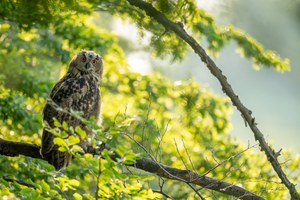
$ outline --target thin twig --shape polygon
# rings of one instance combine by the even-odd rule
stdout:
[[[98,163],[99,165],[98,170],[97,181],[96,185],[97,184],[95,195],[95,199],[98,200],[99,196],[98,197],[99,189],[100,179],[102,171],[101,168],[101,157],[97,158],[99,159]]]
[[[161,136],[158,142],[156,155],[155,156],[157,160],[158,152],[159,154],[161,144],[166,133],[168,129],[170,121],[172,120],[170,119],[169,119],[166,126],[164,131]]]
[[[175,138],[174,137],[174,141],[176,149],[177,152],[180,157],[181,160],[183,164],[187,170],[189,169],[183,158],[183,157],[180,152],[178,148],[178,146]]]
[[[158,182],[160,189],[161,190],[155,190],[153,191],[161,194],[167,198],[174,199],[172,197],[167,194],[163,191],[163,187],[165,183],[165,180],[163,178],[159,177]]]
[[[164,192],[160,190],[153,190],[153,192],[161,194],[167,198],[172,199],[173,199],[173,198]]]
[[[185,144],[183,140],[182,139],[183,146],[188,157],[188,158],[194,172],[195,171],[196,173],[196,170],[190,156]]]
[[[195,182],[196,181],[205,176],[205,174],[200,176],[196,176],[196,178],[187,180],[182,179],[169,173],[162,165],[160,165],[144,146],[137,141],[129,135],[127,134],[125,134],[139,146],[143,149],[152,160],[158,164],[161,169],[173,178],[177,180],[179,180],[185,183],[192,189],[193,189],[196,194],[202,199],[204,199],[204,198],[199,192],[191,183]],[[211,171],[215,169],[219,166],[232,159],[248,150],[251,147],[247,147],[246,149],[239,153],[234,155],[223,161],[207,172],[207,174],[211,172]],[[187,169],[187,167],[180,153],[179,152],[176,141],[174,138],[177,151],[179,154],[183,162]],[[231,187],[233,187],[236,185],[230,184],[227,187],[223,188],[225,190]],[[244,196],[242,197],[251,195],[250,191],[248,194],[248,192],[241,195]],[[257,197],[257,199],[262,199],[261,197]],[[211,185],[207,185],[209,186],[205,186],[204,188],[206,188]],[[191,174],[190,178],[194,177]],[[252,146],[253,148],[256,144]],[[189,171],[191,170],[186,169]]]
[[[151,93],[149,93],[149,102],[147,110],[146,118],[143,123],[142,130],[142,138],[141,140],[143,145],[144,141],[145,131],[146,125],[148,121],[151,108],[152,101],[151,100]]]
[[[198,195],[201,200],[205,200],[205,199],[194,186],[190,183],[186,183],[197,195],[197,197]]]
[[[133,141],[141,148],[142,148],[151,159],[152,160],[157,163],[162,170],[167,174],[174,179],[177,179],[183,182],[186,182],[186,180],[182,179],[171,174],[166,170],[165,169],[162,165],[159,164],[148,150],[141,144],[129,135],[128,134],[124,134],[128,137]]]
[[[205,176],[217,168],[229,161],[239,156],[245,152],[249,150],[249,149],[254,147],[258,145],[256,144],[253,145],[249,147],[249,146],[245,149],[244,150],[233,155],[224,160],[223,160],[220,162],[219,162],[215,160],[217,163],[217,165],[216,165],[207,171],[203,174],[201,175],[204,176]],[[196,180],[192,180],[191,182],[195,181]],[[196,177],[199,178],[201,177]]]

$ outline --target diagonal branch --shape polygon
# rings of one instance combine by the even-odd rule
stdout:
[[[164,165],[159,163],[154,160],[146,158],[142,158],[137,160],[134,164],[129,166],[137,168],[147,172],[155,174],[160,177],[166,178],[192,184],[198,185],[204,188],[212,190],[242,199],[247,200],[262,200],[265,199],[245,189],[235,185],[199,174],[196,173],[190,170],[184,170]],[[32,144],[17,142],[8,141],[0,138],[0,155],[15,157],[16,156],[22,155],[44,160],[40,153],[40,146]],[[89,148],[87,153],[95,154],[97,150]],[[113,160],[117,160],[117,153],[110,156]]]
[[[268,159],[278,176],[289,191],[292,199],[299,200],[300,196],[296,189],[295,185],[288,179],[280,164],[277,159],[278,155],[276,153],[267,143],[262,132],[258,128],[254,117],[251,116],[252,112],[242,104],[238,97],[233,90],[231,86],[227,81],[227,78],[223,75],[221,70],[217,67],[213,60],[209,57],[203,48],[198,44],[196,40],[187,33],[182,25],[183,24],[176,23],[170,20],[162,13],[155,9],[152,5],[141,0],[127,0],[130,4],[137,7],[146,12],[146,14],[154,19],[168,30],[172,30],[175,34],[186,42],[202,60],[213,75],[217,78],[220,83],[222,87],[223,92],[230,98],[232,102],[237,108],[241,113],[243,117],[251,129],[254,134],[255,140],[258,140],[262,150],[264,151]]]
[[[21,185],[22,185],[36,189],[36,187],[32,184],[24,181],[11,178],[4,176],[2,177],[5,181],[10,182],[16,182]]]

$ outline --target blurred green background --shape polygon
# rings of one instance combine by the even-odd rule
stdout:
[[[251,69],[252,62],[239,56],[235,53],[237,46],[232,42],[220,51],[219,57],[213,58],[227,77],[233,88],[245,105],[252,110],[258,124],[268,141],[272,142],[276,148],[282,148],[292,149],[296,152],[300,151],[299,137],[300,123],[300,105],[299,101],[300,97],[300,70],[299,66],[300,60],[300,8],[300,1],[290,0],[283,1],[277,0],[266,0],[262,1],[256,0],[248,1],[226,0],[198,0],[198,5],[213,15],[219,25],[223,25],[232,24],[244,31],[251,36],[255,38],[267,48],[275,51],[283,57],[289,58],[291,63],[291,72],[279,73],[269,69],[261,69],[258,71]],[[130,52],[127,56],[131,69],[143,73],[147,73],[153,70],[157,70],[174,80],[185,80],[192,77],[202,84],[212,89],[218,93],[223,94],[217,81],[209,72],[204,65],[192,51],[181,63],[171,63],[171,58],[168,60],[155,59],[145,50],[138,49],[134,52]],[[233,127],[231,134],[239,138],[245,143],[249,141],[253,144],[254,138],[250,129],[245,126],[239,112],[235,110],[232,117]],[[123,24],[119,21],[113,25],[113,29],[121,36],[133,42],[140,43],[137,34],[128,34],[128,32],[134,33],[135,27],[131,24]],[[146,44],[149,42],[146,37],[142,42]],[[207,46],[204,40],[200,44]]]

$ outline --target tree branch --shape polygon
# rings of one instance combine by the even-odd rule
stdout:
[[[20,142],[16,142],[4,140],[0,138],[0,155],[10,156],[11,157],[15,157],[20,155],[24,155],[29,157],[43,159],[40,153],[40,146],[32,144],[24,143]]]
[[[254,117],[251,116],[252,112],[242,104],[238,97],[233,90],[231,86],[227,81],[227,78],[223,75],[221,70],[217,67],[213,60],[209,57],[203,48],[198,44],[196,40],[187,33],[182,25],[174,22],[170,20],[162,13],[155,9],[152,5],[141,0],[127,0],[130,4],[139,8],[145,11],[147,15],[151,17],[166,28],[166,30],[172,30],[175,34],[186,42],[202,60],[213,75],[217,78],[221,85],[223,92],[230,98],[232,102],[237,108],[241,113],[243,117],[251,129],[254,134],[255,140],[258,140],[262,150],[264,151],[268,159],[278,176],[289,191],[291,198],[296,200],[300,200],[300,196],[296,189],[295,185],[288,179],[281,166],[277,159],[276,153],[267,143],[262,132],[258,128]]]
[[[28,186],[26,187],[31,187],[35,189],[37,188],[32,184],[24,181],[11,178],[7,177],[3,176],[5,177],[1,177],[6,181],[11,182],[16,182],[21,185]]]
[[[265,199],[245,189],[235,185],[222,181],[198,174],[190,170],[184,170],[175,168],[158,163],[151,159],[145,158],[136,160],[134,164],[129,166],[137,168],[147,172],[155,174],[158,176],[169,179],[183,181],[187,183],[198,185],[204,188],[212,190],[242,199],[247,200],[260,200]],[[0,138],[0,155],[8,156],[13,157],[21,155],[28,156],[34,158],[45,160],[40,153],[40,146],[32,144],[17,142],[8,141]],[[88,148],[88,151],[85,153],[90,153],[94,154],[98,151],[96,149]],[[114,161],[118,157],[116,153],[110,156]]]

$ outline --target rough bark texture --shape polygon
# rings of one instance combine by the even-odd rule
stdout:
[[[194,51],[198,55],[205,64],[210,71],[219,81],[221,85],[223,92],[230,98],[232,102],[237,108],[241,113],[244,119],[247,123],[251,129],[254,134],[255,140],[258,140],[261,148],[265,153],[268,159],[278,176],[289,191],[292,199],[296,200],[300,200],[300,196],[297,191],[295,185],[287,177],[280,164],[277,159],[278,155],[276,153],[267,143],[262,132],[258,128],[254,117],[252,117],[252,112],[242,104],[238,97],[233,90],[231,86],[227,81],[227,78],[223,75],[221,70],[217,67],[213,60],[209,57],[205,51],[197,42],[197,41],[186,32],[181,24],[173,22],[167,18],[164,14],[155,9],[152,5],[141,0],[127,0],[131,5],[135,6],[144,11],[151,17],[166,28],[166,30],[170,30],[174,32],[177,36],[183,39]]]
[[[265,199],[245,189],[235,185],[222,181],[211,178],[206,176],[200,175],[192,171],[188,170],[183,170],[167,166],[156,162],[156,161],[146,158],[136,160],[135,164],[129,166],[151,173],[155,174],[158,176],[166,178],[180,181],[193,184],[198,185],[204,188],[209,189],[245,200],[260,200]],[[0,155],[10,156],[13,157],[17,156],[22,155],[45,160],[40,153],[40,146],[26,143],[19,142],[15,142],[4,140],[0,138]],[[88,152],[93,154],[98,151],[92,148],[88,148]],[[115,153],[111,157],[114,161],[118,157]]]

